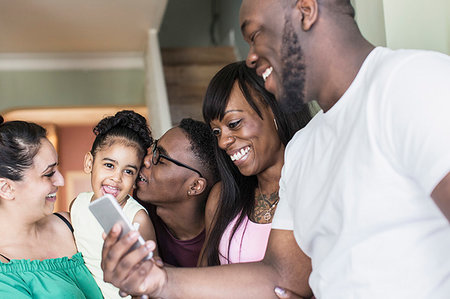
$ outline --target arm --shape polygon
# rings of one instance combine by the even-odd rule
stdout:
[[[139,228],[138,230],[144,240],[153,240],[156,244],[156,235],[152,221],[150,219],[148,214],[142,209],[136,213],[136,214],[133,220],[133,223],[137,222],[138,224],[139,222]],[[154,255],[158,255],[157,246],[154,251]]]
[[[199,260],[197,266],[201,267],[203,266],[207,266],[207,259],[203,255],[204,251],[210,235],[211,230],[214,224],[214,218],[218,205],[220,198],[221,182],[217,182],[212,188],[208,197],[205,209],[205,230],[206,234],[204,244],[202,248],[199,256]]]
[[[276,298],[274,291],[275,286],[285,287],[306,298],[312,295],[308,283],[308,278],[311,271],[310,259],[302,252],[295,241],[292,231],[282,230],[272,230],[269,240],[268,248],[264,260],[258,263],[249,263],[200,268],[161,268],[154,265],[152,261],[140,262],[154,245],[153,243],[148,243],[148,248],[142,247],[127,254],[125,254],[137,237],[133,232],[127,237],[116,241],[121,227],[115,226],[108,235],[105,241],[102,256],[102,266],[105,281],[110,282],[127,293],[140,294],[147,294],[154,297],[169,298],[237,298]]]
[[[450,220],[450,173],[448,173],[438,184],[433,191],[431,195],[436,204],[441,210],[448,220],[449,222]]]

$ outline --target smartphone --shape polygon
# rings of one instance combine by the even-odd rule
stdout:
[[[89,208],[106,233],[108,233],[114,225],[115,223],[119,222],[122,228],[121,235],[120,233],[119,239],[130,231],[135,230],[128,219],[125,216],[122,209],[115,198],[111,194],[107,194],[93,201],[89,204]],[[145,244],[144,240],[140,235],[135,244],[131,247],[129,251],[131,251]],[[150,252],[148,256],[144,259],[147,260],[153,257],[153,252]]]

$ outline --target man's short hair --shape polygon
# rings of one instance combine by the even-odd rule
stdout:
[[[207,124],[201,121],[198,121],[191,118],[185,118],[180,121],[179,127],[184,130],[189,140],[190,140],[191,148],[196,158],[198,158],[202,166],[206,171],[208,178],[212,179],[212,181],[207,183],[211,186],[219,180],[219,176],[215,157],[214,148],[214,143],[217,142],[215,137]],[[204,173],[203,168],[200,172]]]

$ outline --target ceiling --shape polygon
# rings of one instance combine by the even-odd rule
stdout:
[[[125,63],[126,67],[140,65],[142,59],[137,59],[135,54],[130,55],[125,53],[143,53],[146,49],[149,28],[159,30],[168,0],[0,0],[0,66],[0,70],[29,69],[57,69],[60,65],[75,69],[77,64],[84,68],[99,64],[101,69],[105,65],[114,67],[114,62],[121,64]],[[90,108],[19,109],[2,114],[6,120],[19,119],[43,123],[51,122],[60,125],[92,125],[106,114],[110,115],[124,108],[133,109],[144,115],[148,114],[146,107],[88,107]]]
[[[0,0],[0,53],[20,53],[67,52],[133,52],[145,50],[147,39],[147,33],[150,28],[159,29],[168,0]]]

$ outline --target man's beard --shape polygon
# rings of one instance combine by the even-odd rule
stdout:
[[[287,16],[283,30],[281,52],[282,76],[282,89],[279,100],[280,106],[284,112],[294,112],[303,110],[306,106],[305,91],[305,66],[302,61],[303,57],[303,53],[298,40],[298,37],[291,22]]]

